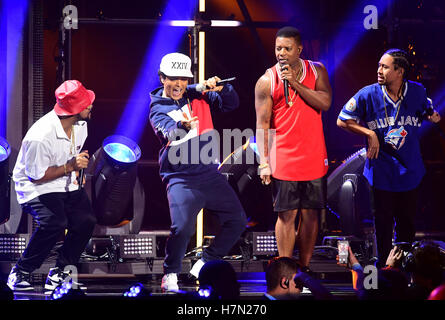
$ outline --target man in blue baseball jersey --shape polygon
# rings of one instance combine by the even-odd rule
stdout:
[[[415,231],[414,221],[417,204],[417,189],[425,173],[419,143],[419,130],[424,119],[437,123],[441,118],[438,112],[434,110],[431,100],[427,97],[425,88],[421,84],[406,80],[410,65],[407,52],[399,49],[391,49],[384,53],[379,62],[377,72],[378,82],[363,88],[358,92],[344,105],[337,119],[337,125],[347,131],[367,137],[367,158],[364,169],[364,175],[372,187],[379,266],[383,266],[392,246],[392,238],[395,221],[396,242],[410,242],[414,241]]]

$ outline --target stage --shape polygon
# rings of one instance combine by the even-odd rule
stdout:
[[[163,258],[157,258],[151,261],[134,260],[121,262],[114,264],[105,261],[95,262],[81,261],[79,265],[78,281],[87,287],[83,290],[87,298],[102,299],[123,299],[123,293],[136,283],[140,283],[150,292],[152,297],[159,299],[166,298],[174,300],[175,293],[164,293],[161,289],[162,268]],[[345,268],[337,265],[335,260],[315,255],[311,261],[310,267],[313,272],[313,276],[321,281],[336,298],[350,300],[355,298],[352,283],[351,273]],[[266,284],[264,270],[268,260],[264,259],[245,261],[227,259],[235,269],[240,287],[240,300],[264,300],[264,294],[266,290]],[[32,274],[33,291],[23,292],[14,292],[15,300],[49,300],[50,297],[43,288],[49,268],[54,264],[46,263]],[[194,261],[190,259],[183,259],[182,273],[178,277],[180,290],[189,293],[197,292],[199,285],[197,281],[189,277],[188,273]],[[8,272],[15,262],[11,261],[0,261],[0,267],[3,280],[6,280]],[[311,297],[311,292],[305,288],[301,295]]]

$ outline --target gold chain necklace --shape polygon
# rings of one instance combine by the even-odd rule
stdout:
[[[303,70],[303,66],[301,62],[301,60],[299,60],[300,64],[300,68],[295,80],[299,82],[299,80],[301,76]],[[290,101],[288,103],[289,107],[292,107],[294,103],[294,101],[293,101],[297,94],[295,89],[294,91],[293,89],[293,94],[290,98]],[[291,90],[292,92],[292,89],[290,85],[288,85]]]

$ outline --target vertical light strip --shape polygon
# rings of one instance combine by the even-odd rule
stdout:
[[[199,31],[198,40],[198,82],[201,83],[205,80],[205,31]],[[203,243],[204,232],[203,227],[203,209],[197,214],[196,243],[196,247],[202,247]],[[205,12],[205,0],[199,0],[199,12]]]
[[[199,48],[198,57],[198,78],[200,83],[204,81],[205,79],[205,32],[200,30],[199,35],[199,40],[198,44]]]

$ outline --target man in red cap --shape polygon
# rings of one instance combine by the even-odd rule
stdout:
[[[55,268],[50,269],[45,286],[45,290],[53,290],[69,275],[64,270],[65,266],[76,264],[92,234],[96,221],[89,199],[84,189],[80,188],[77,180],[78,172],[88,166],[89,156],[87,151],[80,151],[87,137],[87,122],[91,117],[92,104],[95,98],[94,92],[86,89],[78,80],[67,80],[55,90],[56,102],[54,109],[35,122],[28,131],[23,140],[13,172],[13,177],[18,201],[24,211],[32,215],[38,226],[22,256],[10,272],[8,279],[8,286],[13,290],[21,291],[34,289],[30,282],[30,274],[36,269],[40,267],[62,234],[67,230],[64,242],[59,250]]]

